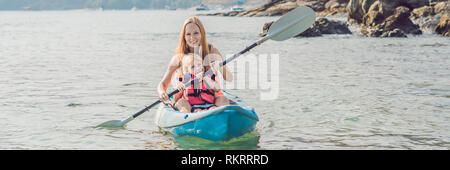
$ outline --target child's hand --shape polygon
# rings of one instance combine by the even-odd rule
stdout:
[[[216,55],[208,55],[209,59],[208,57],[208,63],[210,67],[210,68],[216,76],[220,68],[220,63],[224,62],[223,61],[223,60],[220,56]]]
[[[204,83],[205,81],[209,89],[213,89],[212,90],[217,92],[218,90],[219,92],[219,88],[217,83],[210,78],[212,77],[206,76],[204,78]]]
[[[218,74],[220,67],[219,63],[221,62],[213,62],[211,66],[212,67],[210,67],[213,72],[213,74],[218,75]]]

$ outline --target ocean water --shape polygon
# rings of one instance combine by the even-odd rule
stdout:
[[[232,88],[226,89],[254,107],[260,119],[254,132],[232,141],[216,143],[188,137],[175,137],[160,131],[154,122],[155,109],[150,110],[128,124],[125,129],[99,129],[93,127],[108,120],[125,119],[157,100],[156,87],[163,75],[179,39],[179,32],[185,19],[197,14],[193,11],[96,11],[77,10],[73,11],[0,11],[0,149],[443,149],[450,150],[450,39],[430,34],[401,38],[368,38],[357,35],[329,35],[311,38],[294,38],[281,42],[269,41],[251,50],[248,54],[277,54],[279,58],[279,85],[277,98],[273,100],[261,100],[262,89],[244,89]],[[199,16],[206,28],[208,41],[215,45],[224,56],[238,52],[258,39],[264,23],[277,19],[277,17],[223,17]],[[228,66],[236,73],[235,65]]]

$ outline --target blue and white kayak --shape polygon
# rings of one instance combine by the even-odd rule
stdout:
[[[219,141],[226,141],[241,136],[254,130],[256,124],[259,119],[253,108],[244,102],[239,98],[223,90],[224,95],[229,99],[231,105],[218,107],[214,109],[195,113],[178,112],[171,107],[160,103],[155,119],[157,125],[164,131],[180,136],[192,136],[218,142]]]

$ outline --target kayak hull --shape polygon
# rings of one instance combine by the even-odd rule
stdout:
[[[182,136],[192,136],[214,141],[225,141],[239,137],[254,130],[256,124],[259,119],[253,108],[249,106],[237,97],[230,94],[224,91],[224,95],[228,98],[233,105],[219,107],[215,109],[194,113],[179,112],[168,106],[161,104],[159,108],[155,119],[158,126],[163,130],[175,135]]]

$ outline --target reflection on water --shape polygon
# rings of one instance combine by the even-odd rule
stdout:
[[[178,136],[172,135],[176,145],[175,149],[192,150],[248,150],[254,150],[258,149],[258,145],[260,137],[260,135],[257,131],[253,131],[242,136],[241,137],[232,139],[228,141],[222,142],[215,142],[195,137],[187,136]]]

